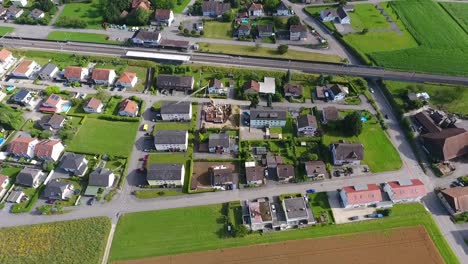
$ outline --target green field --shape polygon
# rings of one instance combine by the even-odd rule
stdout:
[[[110,220],[104,217],[98,218],[89,218],[85,219],[44,224],[6,228],[0,228],[0,245],[1,249],[0,260],[1,264],[26,263],[99,263],[101,262],[111,225]]]
[[[460,86],[437,84],[419,84],[391,81],[385,81],[386,86],[393,96],[396,102],[401,108],[405,112],[409,110],[406,104],[408,87],[411,86],[415,87],[420,92],[427,92],[430,96],[429,103],[435,107],[448,112],[464,115],[464,116],[468,115],[468,87],[464,86]]]
[[[232,24],[227,22],[207,21],[209,22],[205,22],[204,27],[204,37],[209,38],[224,39],[231,40],[233,39],[232,34]]]
[[[119,41],[107,40],[108,36],[104,34],[90,33],[75,32],[59,31],[54,31],[48,34],[47,38],[48,40],[67,41],[88,42],[108,44],[120,44],[123,43]]]
[[[319,61],[336,63],[340,63],[342,60],[339,56],[335,55],[330,55],[318,53],[292,50],[290,49],[287,53],[282,55],[278,54],[277,50],[273,48],[259,47],[249,46],[231,45],[223,44],[207,43],[199,42],[200,51],[211,53],[218,53],[235,55],[248,56],[268,57],[288,59],[302,60],[309,61]]]
[[[0,29],[0,36],[4,36],[5,34],[10,33],[14,31],[14,28],[12,27],[7,27],[1,26]]]
[[[93,118],[88,118],[80,128],[77,134],[67,148],[68,151],[83,153],[105,154],[117,156],[128,156],[132,149],[139,123],[135,122],[110,121]]]
[[[103,18],[101,14],[101,10],[99,8],[99,0],[94,0],[90,3],[69,3],[65,5],[64,9],[60,15],[59,19],[63,17],[75,18],[83,20],[87,22],[87,28],[94,29],[102,29],[101,25],[103,21]]]
[[[380,13],[374,5],[375,4],[360,4],[354,6],[354,12],[349,13],[351,21],[351,25],[354,30],[362,31],[364,29],[372,30],[375,29],[385,29],[390,28],[390,24],[389,24],[384,16],[380,14]]]
[[[184,10],[187,6],[190,1],[191,0],[183,0],[179,3],[181,4],[177,4],[178,1],[176,1],[176,3],[173,9],[172,9],[175,14],[179,14],[183,13]]]
[[[459,3],[441,2],[440,4],[463,29],[468,35],[468,5],[465,3]]]
[[[387,51],[392,51],[399,50],[403,48],[410,48],[418,46],[417,42],[413,39],[411,35],[406,31],[401,35],[393,31],[389,31],[387,32],[369,32],[365,34],[348,34],[342,37],[344,40],[352,46],[356,48],[360,51],[367,54],[368,53]]]
[[[374,172],[393,171],[401,168],[402,164],[399,154],[388,138],[384,131],[381,128],[375,117],[373,117],[363,124],[363,132],[358,136],[348,136],[341,131],[326,129],[323,138],[323,143],[327,146],[334,142],[337,142],[342,139],[348,142],[360,142],[364,147],[364,158],[363,163],[368,165],[371,171]]]
[[[349,224],[333,225],[328,225],[281,232],[275,232],[264,234],[254,233],[242,238],[223,238],[224,217],[221,213],[221,205],[215,205],[126,214],[121,217],[118,223],[112,246],[110,256],[111,261],[135,259],[148,257],[216,249],[282,241],[312,238],[361,232],[382,230],[382,232],[389,232],[391,228],[420,225],[424,226],[447,263],[459,263],[456,257],[429,213],[419,204],[404,204],[395,206],[392,210],[392,216],[379,220],[358,222]]]

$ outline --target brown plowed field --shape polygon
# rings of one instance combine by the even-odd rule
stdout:
[[[348,235],[313,239],[289,241],[278,243],[257,245],[191,253],[184,254],[118,262],[120,264],[219,264],[280,264],[291,263],[295,264],[326,263],[348,263],[365,264],[369,263],[386,264],[408,263],[415,264],[444,264],[443,260],[429,236],[423,227],[411,227]]]

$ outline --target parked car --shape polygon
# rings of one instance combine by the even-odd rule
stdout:
[[[45,202],[48,204],[53,204],[57,201],[56,200],[50,199]]]
[[[369,88],[370,92],[373,93],[374,93],[374,92],[373,88]]]
[[[366,218],[383,218],[383,214],[379,214],[373,213],[375,214],[370,214],[366,215]]]
[[[95,198],[93,197],[88,200],[88,205],[92,206],[94,204]]]
[[[358,220],[360,218],[357,216],[354,216],[347,218],[352,221]]]
[[[309,189],[305,191],[307,192],[305,193],[311,194],[316,192],[316,190],[314,189]]]
[[[276,208],[274,204],[272,204],[271,207],[272,212],[276,212]]]

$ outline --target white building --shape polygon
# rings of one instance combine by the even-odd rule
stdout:
[[[155,133],[154,140],[155,147],[157,151],[186,151],[188,147],[188,130],[160,130]]]
[[[39,159],[44,160],[48,160],[57,161],[64,150],[65,148],[61,142],[57,140],[53,140],[45,139],[47,140],[43,140],[36,145],[34,151],[34,155]]]
[[[11,3],[16,6],[20,7],[24,7],[27,6],[28,2],[27,0],[11,0]]]
[[[424,184],[418,179],[407,179],[409,180],[394,181],[385,183],[383,189],[386,192],[393,203],[415,202],[419,202],[426,194],[426,190]]]
[[[147,172],[147,176],[146,177],[149,185],[154,186],[162,186],[164,185],[173,187],[178,186],[183,186],[184,182],[185,174],[185,168],[183,164],[152,164],[149,168]]]
[[[259,109],[254,109],[250,110],[250,127],[256,128],[273,127],[284,127],[286,124],[287,114],[285,110],[280,110],[266,109],[257,108]]]
[[[115,70],[111,69],[94,69],[92,73],[92,78],[91,78],[96,85],[109,85],[113,83],[116,77],[116,75]]]
[[[32,78],[34,73],[39,70],[40,70],[40,65],[38,65],[35,61],[29,60],[23,60],[11,73],[12,77],[23,78]]]
[[[364,158],[364,148],[362,144],[358,143],[351,143],[340,142],[331,144],[331,149],[333,160],[334,165],[339,166],[346,164],[359,165]]]
[[[162,102],[162,105],[160,111],[161,116],[162,120],[169,121],[178,121],[183,120],[190,121],[192,117],[192,106],[190,102]]]
[[[341,189],[339,192],[340,197],[345,208],[354,208],[375,205],[382,201],[382,196],[380,188],[375,184],[361,184],[359,185],[351,186],[347,186]]]
[[[138,79],[136,75],[136,73],[130,72],[124,72],[124,74],[123,72],[117,81],[116,81],[115,85],[119,87],[132,88],[137,84]]]
[[[1,49],[0,52],[0,67],[4,70],[8,70],[16,61],[16,60],[13,56],[12,52],[6,49]],[[1,70],[0,68],[0,72],[4,72]]]

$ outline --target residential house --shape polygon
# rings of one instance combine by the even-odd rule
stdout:
[[[363,207],[367,206],[376,205],[382,201],[382,194],[380,188],[375,184],[359,184],[361,185],[349,186],[345,187],[340,190],[339,193],[344,208],[350,208]]]
[[[292,41],[307,40],[307,27],[304,25],[291,25],[290,28],[290,40]]]
[[[277,177],[279,182],[286,183],[293,179],[295,175],[294,168],[294,166],[287,164],[281,164],[277,165]]]
[[[7,9],[1,5],[0,6],[0,17],[4,17],[6,15]],[[3,3],[3,0],[0,2]]]
[[[148,0],[133,0],[131,4],[131,11],[135,11],[139,8],[142,8],[148,11],[151,9],[151,2]]]
[[[67,66],[65,69],[64,73],[64,77],[66,78],[68,82],[85,82],[87,77],[89,73],[87,68],[75,66]]]
[[[244,86],[244,94],[248,95],[251,94],[258,94],[260,90],[260,86],[259,82],[258,82],[254,80],[249,80]]]
[[[194,82],[194,78],[191,76],[182,76],[168,75],[162,74],[157,77],[157,81],[156,85],[159,90],[165,90],[174,91],[172,90],[187,92],[185,93],[190,92],[193,90]]]
[[[12,5],[7,9],[6,16],[7,18],[13,20],[20,17],[24,12],[24,10],[20,8],[19,9],[16,5]],[[23,1],[25,0],[21,0]]]
[[[156,31],[139,30],[132,36],[131,41],[135,44],[142,45],[152,47],[150,46],[155,46],[159,45],[161,40],[161,36],[160,32]]]
[[[249,37],[251,33],[251,26],[247,24],[243,24],[238,27],[238,29],[237,34],[239,38],[242,37]]]
[[[9,50],[2,48],[0,51],[0,67],[4,69],[5,70],[9,69],[15,62],[16,60],[13,56],[12,52],[9,51]]]
[[[228,3],[224,3],[221,1],[210,0],[208,1],[203,1],[202,6],[202,12],[203,16],[208,17],[219,17],[228,12],[231,10],[231,5]]]
[[[347,11],[341,6],[337,8],[327,8],[321,11],[320,16],[322,21],[325,22],[335,22],[341,24],[350,24],[350,16],[349,16]]]
[[[276,15],[279,16],[288,16],[290,15],[290,11],[289,9],[283,1],[280,1],[276,8]]]
[[[255,147],[254,146],[253,151],[255,154],[256,155],[266,155],[268,152],[266,147]]]
[[[157,151],[186,151],[188,146],[188,130],[160,130],[155,133],[154,140],[155,147]]]
[[[248,12],[249,16],[254,17],[259,16],[263,16],[264,14],[263,9],[263,5],[258,3],[252,3],[248,9]]]
[[[419,202],[426,194],[426,189],[424,183],[417,179],[404,179],[406,180],[394,181],[388,182],[384,184],[383,191],[385,191],[390,199],[391,199],[393,203],[415,202]]]
[[[273,26],[272,24],[268,24],[266,25],[257,25],[258,36],[261,38],[266,38],[270,37],[274,35]]]
[[[442,161],[446,161],[461,157],[462,157],[468,154],[468,132],[463,128],[448,128],[438,132],[430,133],[422,135],[421,138],[422,139],[424,148],[430,153],[431,157],[435,158]]]
[[[11,0],[11,2],[10,0],[11,4],[17,7],[26,7],[28,4],[28,0]]]
[[[43,11],[39,9],[36,8],[34,9],[30,12],[29,17],[35,20],[41,19],[45,17],[45,15],[44,11]]]
[[[208,148],[210,153],[216,153],[220,154],[224,153],[228,153],[231,151],[231,147],[229,134],[225,133],[215,134],[214,133],[209,135],[208,144]]]
[[[115,84],[117,87],[134,88],[137,83],[138,79],[136,73],[130,72],[125,72],[121,74],[119,78],[116,82]]]
[[[64,105],[67,101],[62,100],[62,98],[58,95],[54,94],[52,94],[44,101],[43,101],[41,106],[39,109],[39,111],[43,112],[52,113],[58,113],[62,111],[63,104]]]
[[[14,203],[19,203],[23,200],[26,195],[23,191],[19,190],[13,190],[8,196],[6,200],[7,202]]]
[[[156,9],[154,15],[154,20],[153,18],[152,24],[160,25],[171,26],[171,25],[174,20],[174,15],[172,10],[168,9]]]
[[[103,104],[99,99],[93,97],[89,99],[83,107],[83,110],[87,113],[101,113],[103,109],[104,105]]]
[[[296,118],[297,132],[298,136],[314,136],[315,133],[318,127],[317,121],[315,116],[313,115],[308,114],[306,115],[300,115]]]
[[[330,100],[335,101],[344,100],[346,95],[348,94],[348,92],[347,87],[343,87],[342,85],[338,84],[334,84],[327,88],[327,90],[328,96]]]
[[[342,165],[346,164],[359,165],[361,161],[364,157],[364,146],[359,143],[354,143],[338,142],[330,145],[334,165]]]
[[[10,102],[11,101],[15,103],[23,105],[23,106],[30,105],[31,102],[33,98],[31,92],[25,89],[20,89],[15,95],[10,98]]]
[[[85,156],[86,155],[80,154],[70,153],[66,153],[63,157],[60,164],[59,168],[64,170],[72,175],[80,176],[84,176],[85,174],[88,169],[88,161]]]
[[[51,140],[47,139],[41,141],[35,146],[34,150],[34,154],[38,159],[43,160],[48,160],[57,161],[64,150],[65,148],[60,141],[56,140]]]
[[[248,210],[250,221],[250,227],[252,231],[256,231],[266,229],[272,229],[273,219],[271,210],[270,203],[267,198],[260,198],[254,201],[247,201],[248,206]]]
[[[139,107],[137,103],[127,98],[120,103],[118,115],[119,114],[120,116],[135,117],[137,116],[139,111]]]
[[[191,103],[186,101],[182,102],[172,102],[164,101],[166,102],[162,102],[161,109],[160,108],[161,119],[167,121],[182,121],[180,120],[190,121],[192,117],[192,105]]]
[[[7,188],[6,188],[9,183],[10,182],[9,177],[0,174],[0,198],[2,198],[4,194],[8,191]]]
[[[54,64],[50,63],[48,63],[39,70],[38,75],[41,80],[49,80],[47,81],[54,80],[55,78],[55,77],[59,71],[58,67]]]
[[[445,207],[446,207],[450,214],[455,215],[463,213],[468,211],[468,187],[454,187],[441,190],[438,195]]]
[[[114,173],[111,170],[103,168],[98,168],[89,174],[89,179],[88,186],[93,186],[105,188],[112,187],[115,177]]]
[[[264,81],[263,82],[259,82],[260,87],[259,88],[259,92],[262,94],[275,94],[276,90],[276,85],[275,78],[271,77],[264,77]]]
[[[208,92],[209,94],[222,95],[226,95],[228,91],[227,87],[224,86],[221,80],[217,79],[214,79],[210,81],[210,84],[208,88]]]
[[[292,83],[288,83],[284,85],[283,90],[284,88],[284,93],[286,97],[301,98],[303,93],[303,86],[299,84]]]
[[[11,142],[9,146],[9,153],[14,156],[19,157],[23,157],[29,159],[33,158],[34,156],[34,150],[36,146],[39,142],[38,139],[34,138],[26,137],[18,137]]]
[[[72,184],[66,182],[62,182],[57,180],[52,180],[47,183],[47,184],[44,190],[44,194],[43,194],[47,199],[60,200],[64,200],[68,199],[72,197],[74,193],[74,188]]]
[[[277,166],[284,163],[282,157],[280,156],[275,156],[267,155],[266,160],[266,164],[267,168],[277,168]]]
[[[285,110],[274,109],[264,108],[256,108],[250,110],[250,127],[254,128],[275,127],[283,127],[286,125],[287,113]]]
[[[45,115],[39,120],[38,121],[38,125],[44,130],[50,130],[48,131],[58,130],[63,127],[63,126],[65,122],[65,117],[61,115],[55,113],[52,115]]]
[[[20,62],[18,66],[11,72],[11,76],[18,78],[34,78],[33,74],[38,70],[40,66],[34,61],[30,60],[22,60],[24,61]]]
[[[286,222],[289,227],[297,227],[302,225],[315,224],[315,221],[313,217],[312,211],[308,208],[306,200],[302,197],[293,197],[289,198],[282,199],[282,205],[286,218]]]
[[[339,113],[337,108],[335,107],[329,106],[331,107],[324,107],[322,111],[322,123],[326,124],[329,121],[336,121],[340,119]]]
[[[421,111],[412,116],[413,117],[416,124],[420,126],[418,128],[421,132],[421,134],[430,133],[437,133],[443,130],[442,129],[442,128],[437,125],[429,115],[426,111]]]
[[[316,93],[316,98],[319,100],[327,101],[328,99],[327,87],[325,86],[317,86],[315,91]]]
[[[28,167],[24,167],[17,175],[15,184],[19,185],[36,188],[40,185],[41,181],[42,171],[39,169],[32,168]]]
[[[183,40],[176,40],[170,39],[164,38],[166,39],[162,39],[160,43],[158,48],[163,49],[176,49],[182,51],[187,51],[191,46],[189,41]]]
[[[185,170],[185,166],[182,164],[151,164],[147,172],[146,178],[149,185],[154,186],[184,186]]]
[[[260,166],[256,166],[254,162],[245,162],[245,170],[246,180],[247,184],[252,185],[262,185],[264,182],[264,168]]]
[[[230,185],[234,184],[233,173],[232,169],[224,166],[217,166],[213,167],[209,167],[210,178],[211,177],[212,186],[223,186]]]
[[[307,161],[309,162],[305,162],[305,169],[307,177],[314,180],[319,180],[324,179],[327,174],[326,166],[324,162],[322,161]]]
[[[249,17],[248,12],[240,12],[236,14],[236,17],[234,21],[236,25],[245,24],[247,24],[249,20]]]
[[[91,80],[97,85],[111,85],[114,81],[116,77],[116,75],[115,70],[111,69],[107,69],[95,68],[97,69],[93,69],[92,74]]]

